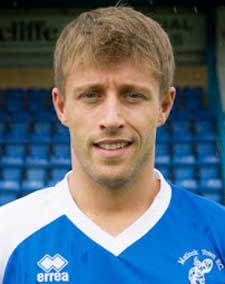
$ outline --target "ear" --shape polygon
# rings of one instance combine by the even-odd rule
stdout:
[[[67,121],[65,110],[65,97],[64,99],[58,88],[53,88],[52,93],[52,99],[55,110],[58,118],[64,126],[68,126]]]
[[[170,87],[166,93],[160,98],[160,107],[158,121],[158,127],[163,125],[166,121],[171,111],[175,98],[176,91],[174,87]]]

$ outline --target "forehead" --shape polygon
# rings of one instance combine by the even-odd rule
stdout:
[[[125,61],[115,62],[112,61],[107,64],[97,64],[83,63],[75,64],[69,69],[65,78],[65,85],[66,89],[72,86],[77,87],[85,85],[97,84],[108,85],[118,85],[118,86],[126,84],[138,86],[138,85],[146,87],[154,86],[155,87],[159,85],[156,77],[149,65],[138,62],[138,63],[133,60],[123,60]]]

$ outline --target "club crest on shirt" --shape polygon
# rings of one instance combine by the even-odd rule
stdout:
[[[178,263],[184,266],[189,266],[189,268],[187,272],[187,277],[189,281],[190,284],[207,284],[207,277],[212,271],[214,267],[219,271],[221,271],[224,269],[224,265],[220,258],[218,258],[215,254],[208,250],[204,249],[198,250],[194,249],[194,250],[187,252],[185,252],[183,256],[182,256],[178,259]]]

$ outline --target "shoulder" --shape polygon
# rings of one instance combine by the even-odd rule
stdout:
[[[57,220],[64,215],[68,206],[68,201],[70,198],[69,189],[67,183],[67,175],[66,177],[53,187],[42,189],[8,204],[4,206],[0,207],[0,279],[1,284],[5,269],[10,257],[17,248],[28,239],[44,228],[48,227],[48,225]]]
[[[179,187],[175,185],[171,185],[172,191],[172,197],[175,206],[181,208],[182,212],[187,211],[191,214],[198,214],[199,218],[206,218],[214,221],[223,219],[224,221],[225,215],[225,207],[215,202],[198,195],[187,190],[181,187]]]
[[[173,227],[177,233],[180,232],[186,241],[185,246],[193,247],[198,250],[203,248],[212,252],[215,254],[220,254],[221,259],[224,261],[225,259],[225,250],[224,252],[225,244],[225,228],[224,224],[225,218],[225,207],[217,203],[200,196],[189,191],[176,186],[172,185],[172,195],[169,218],[173,220]]]
[[[26,235],[33,231],[37,230],[41,226],[50,222],[62,214],[60,204],[61,195],[63,194],[62,188],[58,186],[39,190],[26,196],[0,207],[0,239],[4,241],[4,237],[6,238],[10,237],[9,232],[17,232],[17,234]]]
[[[63,211],[62,206],[60,206],[62,192],[61,188],[54,187],[48,188],[37,191],[29,195],[10,203],[0,208],[0,252],[1,250],[0,259],[0,277],[2,274],[2,270],[5,266],[6,261],[17,246],[21,243],[27,238],[37,231],[50,223],[59,217],[63,215]]]
[[[9,203],[1,207],[0,208],[0,233],[5,227],[13,225],[14,227],[20,224],[25,223],[33,222],[35,216],[39,218],[43,209],[44,211],[46,206],[49,206],[49,202],[57,195],[57,193],[54,187],[50,187],[52,188],[47,188],[37,191],[26,196]]]

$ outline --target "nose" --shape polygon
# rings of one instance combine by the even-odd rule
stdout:
[[[123,115],[121,103],[118,98],[114,97],[116,96],[110,96],[105,102],[103,107],[102,118],[99,125],[101,130],[105,130],[116,131],[123,128],[125,124],[125,122],[123,118]]]

